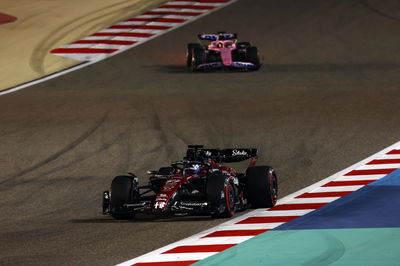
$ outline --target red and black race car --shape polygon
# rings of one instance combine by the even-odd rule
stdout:
[[[206,149],[201,145],[189,145],[185,156],[182,161],[174,162],[171,166],[163,167],[156,171],[149,171],[149,183],[143,187],[139,185],[138,178],[133,174],[118,176],[113,179],[110,191],[103,191],[103,214],[110,215],[118,219],[131,219],[138,213],[145,212],[155,214],[206,215],[210,215],[214,217],[232,217],[236,211],[244,210],[251,207],[255,208],[260,207],[266,208],[274,206],[277,200],[278,186],[276,173],[271,166],[255,166],[257,159],[257,149],[250,148],[222,149]],[[240,173],[230,167],[221,164],[244,161],[250,158],[250,163],[245,173]]]

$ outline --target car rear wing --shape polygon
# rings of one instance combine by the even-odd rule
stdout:
[[[217,34],[198,34],[198,39],[201,40],[213,41],[220,40],[230,40],[237,39],[237,34],[235,33],[221,33]]]
[[[220,150],[219,161],[222,163],[238,162],[243,161],[249,159],[258,157],[258,150],[254,148],[237,148],[235,149],[224,149]]]
[[[258,150],[255,148],[239,148],[217,149],[204,149],[202,145],[189,145],[186,155],[186,159],[193,160],[197,160],[209,158],[219,163],[225,163],[238,162],[254,158],[258,158]]]
[[[198,34],[198,39],[201,40],[214,41],[218,40],[218,35],[214,34]]]

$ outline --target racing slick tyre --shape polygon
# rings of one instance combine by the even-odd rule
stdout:
[[[253,70],[258,70],[261,66],[260,58],[258,52],[258,48],[256,47],[248,47],[246,51],[247,59],[247,61],[254,64],[255,65],[255,69]]]
[[[272,207],[276,204],[278,193],[278,186],[277,177],[275,172],[273,168],[268,166],[255,166],[247,168],[246,175],[246,184],[244,192],[246,197],[253,208],[268,208]]]
[[[193,49],[196,48],[201,48],[201,45],[197,43],[189,43],[187,46],[186,62],[187,66],[187,67],[191,67],[192,63]]]
[[[134,213],[130,213],[124,208],[124,204],[133,203],[134,199],[134,192],[136,189],[134,184],[133,177],[129,176],[118,176],[113,179],[111,186],[110,209],[110,215],[116,219],[133,219],[135,215]]]
[[[215,212],[211,213],[211,216],[215,218],[229,218],[233,216],[235,212],[235,208],[236,194],[233,182],[228,180],[226,175],[219,174],[215,174],[217,175],[212,175],[208,177],[207,182],[207,200],[212,206],[216,208]]]
[[[192,51],[192,70],[195,71],[200,71],[198,68],[198,66],[205,63],[206,61],[206,54],[204,49],[200,47],[201,48],[194,48]]]

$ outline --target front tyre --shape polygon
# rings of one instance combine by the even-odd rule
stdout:
[[[187,46],[186,61],[187,67],[191,67],[192,63],[193,51],[194,48],[201,48],[201,45],[197,43],[189,43]]]
[[[136,184],[134,180],[134,177],[130,176],[118,176],[113,179],[111,186],[110,205],[110,214],[116,219],[133,219],[135,214],[131,212],[129,212],[125,204],[133,203],[135,199],[137,189]]]
[[[249,202],[253,208],[268,208],[272,207],[276,204],[278,195],[278,183],[276,174],[273,168],[268,166],[255,166],[253,167],[249,167],[246,172],[246,184],[244,193]]]
[[[198,69],[198,66],[202,64],[206,63],[206,53],[204,49],[200,47],[201,48],[194,48],[192,51],[192,59],[191,64],[193,72],[194,71],[200,71],[200,69]]]
[[[233,182],[225,175],[220,174],[216,174],[208,177],[207,182],[207,201],[211,204],[214,209],[211,215],[216,218],[229,218],[233,216],[235,212],[235,205],[237,194]]]

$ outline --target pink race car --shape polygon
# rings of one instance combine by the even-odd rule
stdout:
[[[199,43],[191,43],[187,45],[187,66],[191,68],[194,71],[200,71],[218,69],[225,67],[231,69],[258,70],[261,66],[261,61],[259,56],[257,47],[252,46],[249,42],[237,42],[237,34],[221,32],[214,34],[199,34],[198,37],[199,41],[210,41],[206,46]]]

